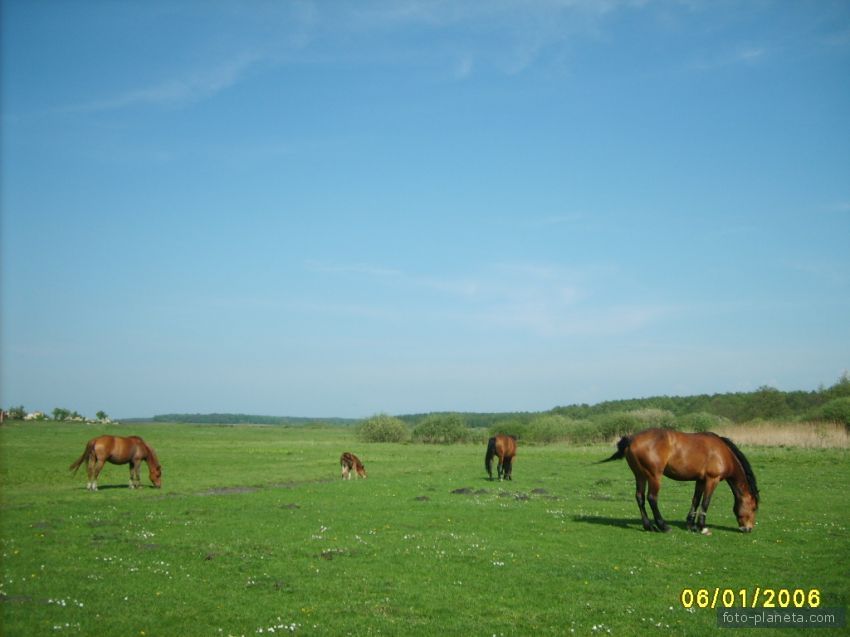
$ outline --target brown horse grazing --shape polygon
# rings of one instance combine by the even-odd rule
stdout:
[[[493,480],[492,469],[492,461],[494,456],[498,456],[497,474],[499,480],[512,480],[512,467],[517,448],[515,436],[499,434],[488,439],[488,445],[485,457],[485,467],[488,473],[490,480]]]
[[[625,457],[636,479],[636,498],[645,530],[670,531],[658,508],[658,495],[662,475],[680,481],[696,481],[692,505],[687,518],[687,529],[707,535],[712,534],[704,523],[713,492],[720,480],[727,480],[735,499],[733,510],[741,532],[752,532],[759,503],[759,493],[754,473],[746,457],[730,440],[711,433],[684,433],[663,429],[650,429],[622,438],[618,443],[618,450],[606,462]],[[644,494],[648,483],[649,487],[648,499],[654,515],[655,527],[650,521],[646,511]]]
[[[342,479],[351,479],[351,472],[354,471],[356,475],[363,478],[367,478],[365,467],[357,456],[350,452],[344,452],[340,458],[340,462],[342,473]]]
[[[154,450],[141,438],[137,436],[123,437],[106,435],[89,440],[81,457],[68,468],[75,474],[81,464],[87,461],[87,469],[88,477],[87,490],[97,491],[97,478],[104,465],[107,461],[113,464],[130,464],[130,489],[141,488],[139,473],[142,461],[146,461],[149,469],[149,476],[152,483],[157,488],[161,488],[161,466]]]

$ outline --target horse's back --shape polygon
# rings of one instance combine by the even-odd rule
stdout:
[[[502,456],[512,457],[516,455],[516,440],[513,436],[502,434],[495,436],[495,447],[498,454]]]
[[[121,436],[104,435],[94,439],[94,447],[98,455],[104,457],[104,459],[114,464],[123,464],[133,460],[139,460],[146,457],[147,453],[147,446],[140,436],[129,436],[125,437]]]
[[[664,429],[648,429],[634,435],[625,455],[631,466],[637,466],[651,472],[660,472],[672,479],[683,480],[703,479],[708,475],[718,476],[727,473],[729,462],[729,450],[719,437],[711,433],[687,433]]]

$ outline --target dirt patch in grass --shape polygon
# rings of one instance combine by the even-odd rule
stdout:
[[[218,488],[213,488],[203,492],[199,493],[199,495],[232,495],[252,493],[259,491],[259,489],[255,487],[222,487]]]

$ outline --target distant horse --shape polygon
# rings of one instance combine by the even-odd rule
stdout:
[[[88,478],[87,489],[93,491],[98,490],[97,483],[98,475],[107,461],[113,464],[130,464],[130,489],[141,488],[139,473],[142,460],[148,463],[150,480],[156,488],[161,488],[161,466],[154,450],[141,438],[137,436],[124,437],[105,435],[89,440],[81,457],[68,468],[75,474],[82,463],[87,461],[87,468]]]
[[[603,462],[626,458],[636,480],[636,498],[640,511],[644,530],[670,531],[658,508],[658,495],[662,475],[678,481],[696,481],[692,505],[687,518],[687,529],[707,535],[712,534],[705,524],[706,516],[713,492],[721,479],[728,482],[734,497],[734,512],[741,532],[752,532],[755,521],[755,514],[759,504],[759,493],[754,473],[747,459],[731,440],[709,433],[684,433],[663,429],[649,429],[633,435],[622,437],[618,443],[616,452]],[[645,491],[648,483],[649,487],[648,499],[654,515],[655,526],[649,521],[645,505]]]
[[[340,458],[340,462],[342,473],[342,479],[351,479],[351,472],[354,471],[356,475],[363,478],[367,478],[365,467],[357,456],[350,452],[344,452]]]
[[[512,467],[517,448],[515,436],[499,434],[488,439],[488,444],[485,459],[485,467],[488,473],[490,480],[493,480],[492,469],[492,461],[494,456],[498,456],[497,474],[499,480],[512,480]]]

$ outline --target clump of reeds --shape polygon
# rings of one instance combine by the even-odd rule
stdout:
[[[810,422],[788,422],[762,421],[726,425],[716,432],[732,439],[737,445],[756,446],[777,446],[807,448],[850,448],[850,432],[844,424],[818,421]]]

